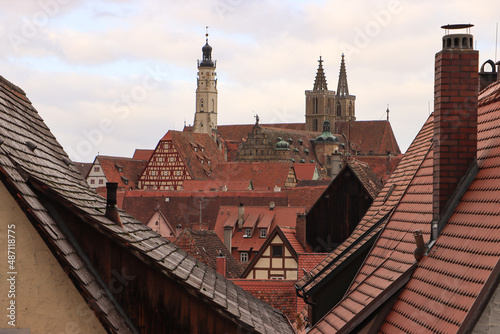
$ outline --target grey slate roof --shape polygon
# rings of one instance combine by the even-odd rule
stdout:
[[[100,318],[101,322],[112,332],[128,333],[136,331],[130,323],[127,317],[106,293],[106,288],[99,281],[76,251],[75,247],[48,212],[33,187],[42,187],[87,222],[98,228],[100,232],[124,244],[128,244],[129,250],[141,260],[162,272],[165,276],[178,282],[218,309],[222,313],[258,333],[293,333],[290,323],[282,313],[256,298],[183,251],[125,212],[120,211],[123,229],[104,217],[106,202],[89,187],[48,128],[21,89],[15,86],[0,76],[0,178],[17,197],[19,202],[43,238],[57,254],[59,262],[68,267],[78,289]]]

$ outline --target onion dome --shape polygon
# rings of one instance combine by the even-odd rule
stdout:
[[[278,150],[290,150],[290,144],[282,139],[281,137],[277,137],[278,141],[275,146],[275,149]]]
[[[321,142],[338,143],[339,141],[339,139],[331,133],[330,128],[330,122],[329,120],[325,120],[323,124],[323,133],[315,139],[315,142]]]

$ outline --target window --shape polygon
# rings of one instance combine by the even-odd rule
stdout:
[[[100,167],[99,166],[95,166],[94,168],[94,172],[99,172],[100,171]]]
[[[103,184],[103,182],[104,184],[103,179],[100,179],[98,183],[101,184]]]
[[[251,237],[251,228],[246,228],[244,231],[244,236],[247,237]]]
[[[272,257],[283,257],[283,246],[281,245],[273,245],[272,248]]]
[[[170,162],[175,162],[176,159],[174,155],[173,157],[169,157],[168,160]]]
[[[159,225],[159,222],[157,221],[156,220],[155,225]]]
[[[260,238],[266,238],[267,236],[267,230],[265,229],[260,229]]]
[[[165,149],[169,149],[169,143],[165,143],[164,146]]]
[[[247,262],[248,260],[248,252],[240,252],[240,262]]]
[[[174,170],[174,175],[176,176],[180,176],[181,175],[181,171],[180,170],[176,170],[175,172]]]
[[[95,184],[95,179],[91,179],[90,182],[90,184]]]

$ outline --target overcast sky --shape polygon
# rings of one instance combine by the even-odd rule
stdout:
[[[184,123],[192,124],[194,120],[197,61],[202,56],[201,49],[205,42],[205,26],[209,26],[209,40],[217,65],[219,101],[218,124],[252,124],[257,113],[262,123],[279,122],[304,122],[305,90],[312,89],[320,55],[323,59],[329,89],[336,91],[341,55],[345,53],[349,90],[356,98],[356,116],[358,120],[385,120],[385,110],[389,104],[391,124],[402,151],[406,150],[433,108],[434,54],[441,50],[442,25],[452,23],[472,23],[476,49],[480,51],[480,64],[489,59],[495,60],[496,27],[500,19],[500,1],[432,1],[428,0],[350,1],[247,0],[173,1],[147,0],[99,1],[60,0],[20,1],[0,0],[0,74],[26,91],[33,104],[73,160],[91,162],[97,154],[131,157],[136,148],[153,148],[169,129],[182,130]]]

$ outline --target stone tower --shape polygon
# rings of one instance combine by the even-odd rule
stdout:
[[[334,107],[335,93],[336,92],[328,90],[327,83],[323,67],[323,61],[320,55],[319,64],[314,84],[313,90],[305,90],[306,100],[306,131],[321,131],[321,127],[324,121],[331,118]]]
[[[206,34],[206,44],[202,47],[203,59],[198,61],[197,85],[196,94],[196,110],[193,127],[193,132],[202,133],[207,133],[213,136],[213,130],[217,130],[217,90],[216,65],[216,61],[211,58],[212,48],[208,43],[208,31]]]
[[[338,85],[336,94],[336,98],[334,116],[335,120],[348,121],[355,121],[355,95],[349,95],[349,91],[348,87],[346,70],[344,58],[344,54],[342,54]]]
[[[306,131],[321,131],[321,127],[325,120],[330,121],[332,129],[335,129],[335,121],[355,121],[355,96],[349,94],[346,70],[343,53],[341,63],[337,92],[328,90],[327,83],[322,63],[323,61],[320,56],[319,65],[314,84],[313,90],[309,90],[305,91],[306,99]]]

